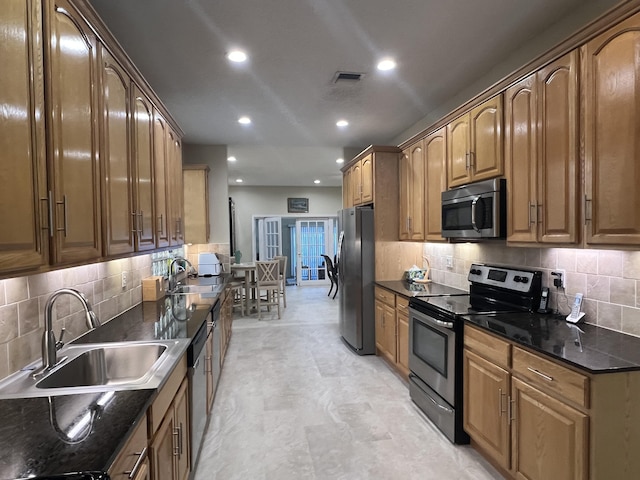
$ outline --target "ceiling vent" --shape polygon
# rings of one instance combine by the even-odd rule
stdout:
[[[364,73],[352,72],[345,72],[337,71],[334,77],[334,83],[343,82],[358,82],[364,77]]]

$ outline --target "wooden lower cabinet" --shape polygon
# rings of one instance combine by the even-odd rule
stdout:
[[[409,369],[408,361],[409,353],[409,333],[408,310],[408,299],[395,293],[380,287],[375,287],[375,308],[376,352],[391,364],[399,373],[408,379]]]
[[[150,475],[149,460],[147,454],[148,450],[147,445],[147,417],[145,415],[126,444],[121,451],[108,472],[111,480],[150,480]]]
[[[512,385],[513,419],[512,435],[513,457],[512,466],[516,478],[535,479],[588,479],[588,416],[522,381],[514,377]]]
[[[465,349],[463,356],[464,370],[463,380],[464,384],[464,429],[482,449],[486,453],[490,455],[501,467],[508,470],[510,466],[510,427],[507,412],[507,396],[509,391],[510,375],[507,370]]]
[[[640,448],[640,404],[629,399],[640,398],[640,372],[625,372],[592,374],[572,368],[545,355],[536,353],[472,326],[465,325],[464,354],[464,426],[474,445],[506,476],[516,479],[539,480],[624,480],[634,480],[640,470],[640,459],[636,453]]]

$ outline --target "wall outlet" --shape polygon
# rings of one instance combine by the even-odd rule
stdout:
[[[122,289],[125,289],[127,286],[128,277],[128,273],[127,271],[123,271],[121,275],[121,285]]]
[[[567,286],[566,271],[563,269],[554,269],[551,273],[556,273],[560,275],[552,275],[550,276],[551,280],[550,281],[551,285],[549,286],[555,286],[554,281],[558,279],[562,280],[561,281],[561,285],[560,288],[563,288],[566,292],[567,290]]]
[[[446,257],[446,267],[449,268],[453,268],[453,256],[449,255],[447,256]]]

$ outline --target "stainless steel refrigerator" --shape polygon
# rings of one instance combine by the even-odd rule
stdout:
[[[339,316],[340,334],[347,345],[360,355],[375,354],[374,272],[375,268],[374,249],[374,224],[373,209],[369,207],[354,207],[339,211],[339,234],[337,262],[340,309]]]

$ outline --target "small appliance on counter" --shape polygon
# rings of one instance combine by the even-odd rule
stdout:
[[[222,265],[220,261],[215,253],[200,253],[198,259],[198,274],[203,277],[216,276],[222,274]]]

